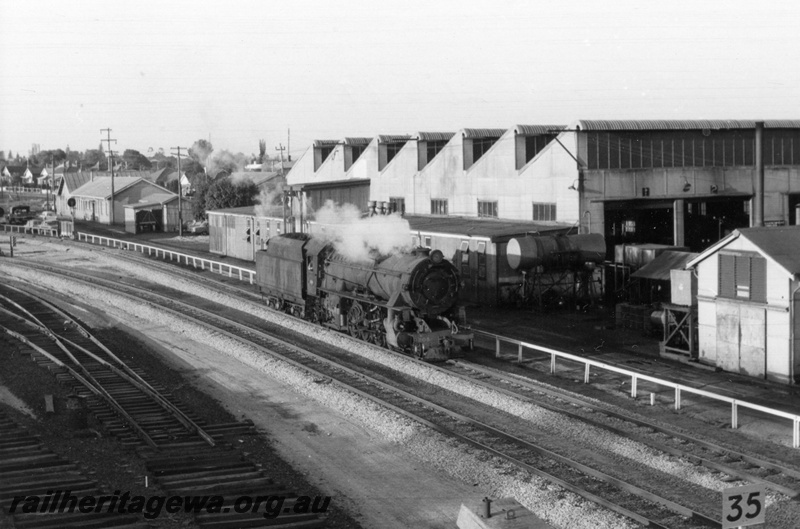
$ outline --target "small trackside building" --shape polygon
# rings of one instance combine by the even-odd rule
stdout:
[[[699,334],[699,362],[729,371],[786,383],[800,382],[800,259],[800,225],[791,227],[747,228],[736,230],[687,263],[687,268],[696,270]]]
[[[71,194],[76,200],[74,211],[75,218],[106,224],[122,224],[130,220],[131,212],[126,213],[125,205],[147,205],[150,210],[163,217],[163,205],[177,198],[176,194],[140,177],[120,177],[114,178],[114,188],[113,205],[111,189],[112,177],[100,177],[85,183]]]

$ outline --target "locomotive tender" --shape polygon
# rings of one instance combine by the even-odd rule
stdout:
[[[440,361],[459,355],[463,345],[472,345],[473,334],[459,332],[456,322],[459,281],[456,268],[438,250],[418,249],[411,253],[396,254],[385,258],[362,261],[352,261],[341,254],[327,241],[304,234],[291,233],[270,238],[266,249],[256,252],[256,283],[269,306],[381,346],[400,351],[430,361]]]

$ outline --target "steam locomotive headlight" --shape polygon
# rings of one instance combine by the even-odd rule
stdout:
[[[431,252],[430,257],[431,261],[435,264],[439,264],[443,262],[444,258],[443,253],[439,250],[435,250]]]

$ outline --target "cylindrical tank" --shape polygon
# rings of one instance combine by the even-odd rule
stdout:
[[[539,266],[548,269],[579,265],[588,262],[599,263],[604,260],[606,251],[604,237],[599,234],[582,234],[584,235],[528,236],[510,239],[507,246],[507,259],[510,267],[515,270],[528,270]]]

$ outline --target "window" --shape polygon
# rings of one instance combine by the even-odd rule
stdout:
[[[432,241],[432,237],[430,236],[424,236],[424,247],[429,248],[431,248]]]
[[[557,136],[554,134],[542,134],[544,135],[528,136],[525,137],[525,163],[526,163],[533,159],[537,154],[543,150],[545,146],[553,140]]]
[[[447,199],[431,199],[431,214],[438,215],[448,215],[448,203]]]
[[[446,140],[440,140],[436,141],[426,141],[427,162],[430,162],[445,146],[449,142]]]
[[[474,138],[472,141],[472,147],[473,155],[472,162],[475,163],[490,149],[492,145],[497,142],[499,138]]]
[[[399,213],[404,216],[405,212],[405,202],[404,198],[398,197],[389,197],[389,208],[391,213],[395,213],[395,212]]]
[[[478,278],[480,280],[487,280],[487,269],[486,246],[486,242],[478,242],[477,251]]]
[[[484,201],[478,200],[478,217],[487,217],[498,218],[498,201]]]
[[[740,255],[719,253],[718,285],[718,295],[723,298],[745,300],[762,303],[766,303],[766,259],[756,255]]]
[[[556,203],[537,203],[533,202],[533,215],[532,220],[537,221],[556,221]]]
[[[392,161],[392,160],[403,147],[406,142],[397,142],[393,143],[386,143],[387,158],[386,162],[387,164]]]

